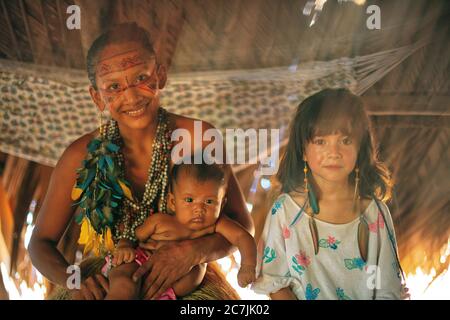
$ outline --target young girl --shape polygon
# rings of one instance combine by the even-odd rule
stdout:
[[[401,291],[401,274],[392,219],[387,206],[382,202],[389,198],[391,188],[388,170],[377,158],[368,118],[364,110],[362,100],[345,89],[325,89],[304,100],[299,106],[292,124],[288,145],[277,174],[277,179],[281,186],[281,192],[270,211],[259,243],[258,272],[259,276],[252,288],[255,292],[267,294],[273,299],[337,299],[341,300],[358,299],[399,299]]]

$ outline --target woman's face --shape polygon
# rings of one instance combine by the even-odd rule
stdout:
[[[357,142],[349,136],[339,133],[335,134],[313,137],[312,141],[307,143],[304,155],[304,160],[306,160],[314,178],[317,180],[322,180],[330,182],[342,182],[347,181],[349,175],[353,170],[355,166],[357,158],[358,148]]]
[[[159,106],[159,81],[158,77],[160,75],[156,61],[155,55],[143,48],[140,44],[129,42],[128,43],[112,44],[107,46],[101,51],[96,68],[96,76],[97,90],[91,87],[91,95],[98,106],[101,110],[108,109],[112,118],[119,122],[119,124],[132,128],[141,129],[146,127],[156,118],[157,110]]]

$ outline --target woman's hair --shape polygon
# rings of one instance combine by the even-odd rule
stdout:
[[[359,192],[361,197],[370,198],[375,197],[385,201],[390,198],[392,186],[389,170],[378,158],[376,147],[369,119],[365,111],[362,99],[346,89],[325,89],[304,100],[298,107],[294,118],[290,126],[290,134],[288,143],[280,164],[276,177],[281,188],[281,192],[287,193],[296,190],[303,185],[303,169],[305,164],[303,156],[307,143],[312,141],[315,136],[319,136],[339,133],[350,136],[359,146],[356,165],[359,169]],[[355,179],[355,173],[353,170],[349,178],[352,184]],[[312,179],[310,173],[307,179]]]
[[[87,67],[88,77],[93,87],[97,90],[96,75],[95,71],[99,56],[102,50],[107,46],[111,44],[126,42],[136,42],[142,45],[144,49],[148,50],[151,54],[155,54],[151,37],[148,31],[134,23],[124,23],[116,25],[99,36],[92,44],[88,51],[87,58]]]

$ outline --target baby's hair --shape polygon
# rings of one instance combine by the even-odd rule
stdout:
[[[195,164],[194,161],[189,161],[192,163],[186,163],[174,164],[170,176],[170,186],[173,193],[175,183],[176,183],[179,178],[180,173],[183,172],[188,176],[191,177],[200,182],[213,181],[217,183],[221,186],[226,186],[227,176],[223,165],[217,164],[207,164],[203,162],[199,164]]]
[[[371,126],[361,98],[353,94],[347,89],[325,89],[309,97],[301,102],[290,125],[290,134],[288,143],[280,164],[276,178],[281,186],[281,192],[299,191],[303,185],[304,152],[307,144],[312,141],[315,136],[320,136],[339,133],[352,137],[359,146],[356,164],[359,168],[360,181],[359,190],[361,197],[370,198],[375,197],[385,201],[390,198],[392,186],[389,170],[382,162],[378,160],[378,156]],[[355,176],[354,170],[350,175],[350,181],[354,184]]]
[[[99,56],[102,50],[107,46],[111,44],[126,42],[136,42],[138,43],[151,54],[154,55],[155,51],[153,46],[153,42],[150,35],[147,30],[139,26],[134,22],[129,22],[116,25],[111,28],[99,36],[92,44],[88,51],[87,58],[87,67],[88,77],[93,87],[97,90],[96,75],[95,71]]]

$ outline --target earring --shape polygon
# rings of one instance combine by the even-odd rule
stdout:
[[[308,170],[307,163],[305,160],[304,173],[304,190],[308,197],[308,201],[309,205],[307,209],[310,217],[309,222],[309,227],[312,238],[314,249],[315,254],[317,255],[319,250],[319,237],[317,227],[315,221],[314,216],[320,212],[318,207],[317,200],[313,191],[311,185],[309,185],[307,176]]]
[[[369,227],[363,212],[361,212],[361,201],[359,191],[359,169],[357,166],[355,169],[355,187],[353,199],[353,206],[354,212],[357,212],[360,216],[360,221],[358,227],[358,243],[360,255],[364,262],[367,262],[368,253],[369,231]]]
[[[307,163],[308,162],[304,161],[304,170],[303,168],[304,174],[304,191],[306,195],[308,192],[308,185],[307,174],[308,170]]]
[[[105,130],[103,121],[103,117],[104,115],[102,110],[99,115],[99,131],[101,136],[103,136],[104,130]]]

